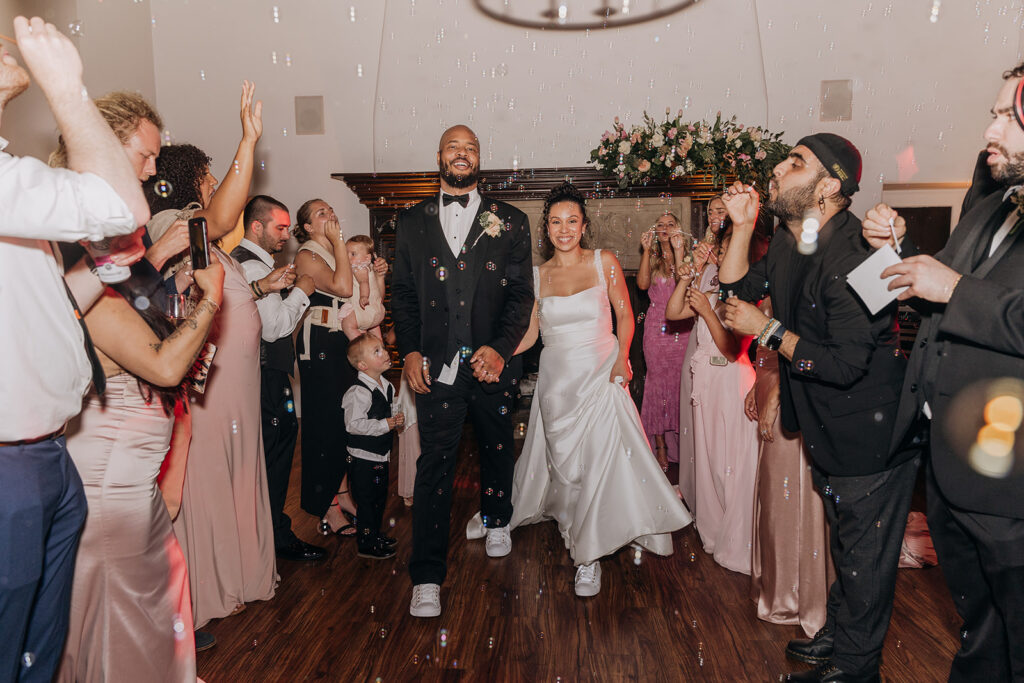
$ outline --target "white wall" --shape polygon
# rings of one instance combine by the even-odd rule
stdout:
[[[72,39],[79,49],[83,64],[85,85],[93,97],[115,90],[138,91],[151,101],[155,101],[156,92],[154,79],[150,22],[150,8],[147,0],[0,0],[0,34],[13,35],[12,21],[16,15],[39,16],[53,24]],[[9,152],[20,155],[30,155],[45,159],[56,146],[56,125],[40,89],[34,85],[4,111],[2,134],[11,141]],[[10,51],[24,64],[19,52],[15,48]],[[73,33],[69,27],[73,24],[78,28]]]
[[[469,122],[482,138],[484,167],[535,166],[580,166],[614,115],[636,122],[644,109],[656,114],[682,108],[694,118],[736,114],[742,122],[785,131],[789,143],[808,133],[827,130],[848,136],[864,153],[865,172],[855,209],[861,211],[881,197],[881,180],[912,182],[967,180],[1002,72],[1020,59],[1022,1],[943,2],[938,23],[928,21],[933,0],[889,0],[811,3],[794,0],[706,0],[658,22],[590,34],[523,30],[498,24],[478,13],[469,0],[108,0],[79,0],[85,54],[109,82],[145,91],[146,45],[151,36],[157,105],[174,140],[195,143],[214,156],[217,173],[226,172],[239,138],[237,103],[242,78],[254,80],[264,104],[265,133],[256,155],[266,168],[257,172],[256,189],[276,195],[294,210],[305,199],[321,195],[335,206],[349,233],[367,231],[367,213],[343,184],[329,179],[330,172],[431,170],[440,130],[459,121]],[[847,123],[818,122],[819,82],[824,79],[854,80],[854,118]],[[326,134],[321,136],[295,136],[293,96],[319,94],[326,98]],[[102,59],[88,49],[125,50],[124,34],[104,36],[109,27],[135,27],[129,61]],[[912,146],[918,171],[901,177],[896,155]],[[140,28],[147,7],[151,13],[151,30]],[[50,0],[30,5],[70,5],[70,0]]]

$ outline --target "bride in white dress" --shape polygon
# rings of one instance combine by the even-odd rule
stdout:
[[[655,460],[627,387],[632,375],[627,356],[634,329],[634,320],[621,267],[612,253],[583,249],[580,243],[588,223],[582,194],[568,182],[552,190],[546,201],[542,226],[551,258],[534,271],[536,303],[530,327],[516,352],[531,348],[540,332],[544,344],[524,448],[515,465],[510,528],[547,520],[556,521],[576,569],[575,594],[588,597],[600,592],[600,558],[632,542],[662,556],[673,553],[671,534],[693,520]],[[469,537],[478,537],[479,516],[468,528]],[[618,337],[612,334],[612,311],[616,317]]]

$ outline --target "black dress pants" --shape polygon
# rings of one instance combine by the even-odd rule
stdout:
[[[488,394],[474,377],[468,363],[462,363],[452,386],[435,381],[430,385],[431,393],[416,396],[421,447],[414,488],[413,523],[413,546],[410,564],[410,576],[414,585],[429,583],[442,584],[445,578],[452,493],[457,455],[466,417],[470,417],[479,448],[481,499],[481,512],[487,528],[508,526],[512,513],[511,494],[514,464],[511,386]]]
[[[957,611],[963,621],[960,632],[960,648],[954,658],[948,681],[975,681],[987,683],[1024,680],[1024,520],[972,512],[954,507],[941,492],[929,466],[927,498],[928,524],[942,571]]]
[[[885,636],[890,623],[899,558],[920,458],[916,457],[891,469],[878,473],[860,476],[830,476],[812,467],[813,482],[824,502],[824,508],[830,529],[830,549],[837,577],[828,591],[826,628],[832,628],[835,634],[832,664],[851,675],[869,675],[878,673]]]
[[[389,481],[389,465],[388,461],[380,462],[349,456],[348,472],[352,496],[357,506],[358,514],[356,518],[357,532],[357,544],[360,551],[370,550],[378,545]]]
[[[283,511],[286,499],[299,424],[295,415],[293,397],[288,373],[263,367],[261,378],[261,416],[263,443],[267,475],[275,548],[279,550],[293,543],[297,538],[292,531],[290,518]]]

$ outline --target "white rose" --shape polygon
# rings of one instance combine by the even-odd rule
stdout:
[[[664,137],[660,132],[654,134],[651,140],[652,147],[661,147],[664,143]]]
[[[625,140],[620,142],[618,147],[619,153],[624,154],[629,154],[631,149],[631,143],[627,140]]]

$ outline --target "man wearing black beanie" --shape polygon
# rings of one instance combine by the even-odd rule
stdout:
[[[928,523],[944,576],[961,619],[960,646],[952,664],[949,681],[1024,681],[1024,433],[1021,407],[1024,400],[1024,240],[1018,236],[1024,223],[1024,88],[1024,62],[1003,74],[1003,83],[992,109],[992,120],[984,133],[987,148],[980,156],[960,218],[945,247],[934,256],[913,255],[914,245],[903,246],[904,260],[881,273],[886,277],[897,275],[890,287],[908,286],[900,296],[923,313],[903,388],[893,441],[898,442],[922,430],[930,435],[927,484]],[[890,242],[891,224],[900,238],[907,228],[902,217],[882,203],[866,213],[863,235],[876,248]]]
[[[825,626],[813,638],[790,641],[786,651],[789,658],[816,665],[815,669],[788,674],[787,681],[877,682],[883,643],[891,615],[898,560],[919,459],[915,448],[889,449],[906,361],[899,349],[895,302],[872,316],[846,283],[846,275],[871,254],[861,235],[860,222],[848,209],[862,173],[860,154],[848,140],[836,135],[824,133],[804,137],[774,170],[765,208],[782,222],[764,258],[750,265],[747,254],[761,202],[754,189],[736,182],[724,196],[733,224],[732,240],[719,268],[721,289],[727,300],[725,322],[739,333],[756,335],[756,341],[780,353],[781,419],[786,430],[801,432],[812,462],[812,476],[823,503],[830,528],[830,548],[837,576],[829,591]],[[769,319],[754,304],[768,292],[776,318]]]

